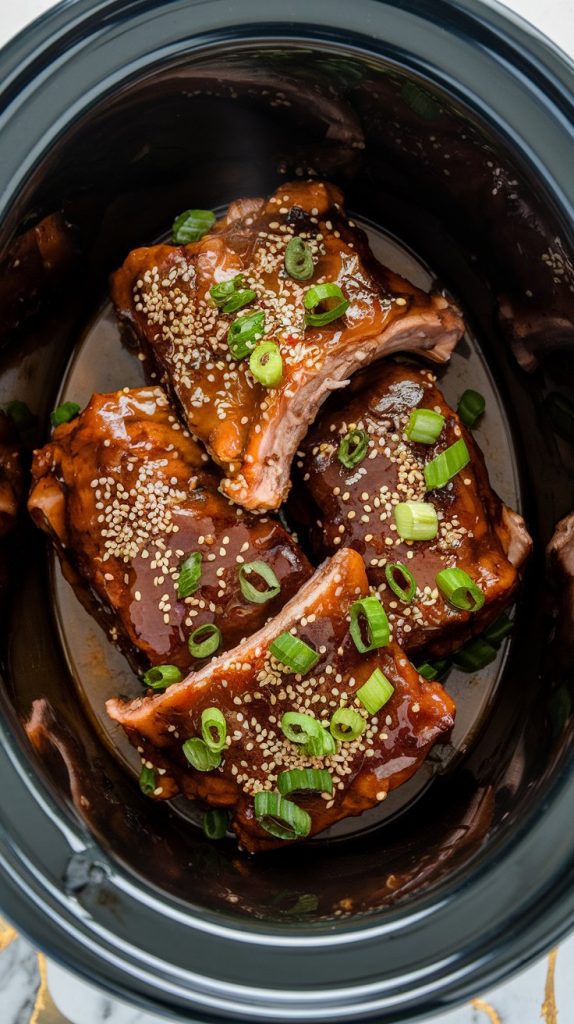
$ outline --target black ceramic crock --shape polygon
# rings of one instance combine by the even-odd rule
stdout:
[[[479,729],[451,772],[439,772],[415,803],[376,827],[260,858],[242,858],[231,841],[213,844],[175,811],[148,804],[102,739],[78,698],[53,610],[54,594],[46,547],[24,518],[2,550],[2,744],[0,754],[0,906],[36,944],[92,982],[155,1011],[184,1019],[270,1021],[407,1020],[446,1008],[507,977],[559,940],[574,923],[574,755],[572,737],[573,630],[569,612],[568,542],[557,546],[552,560],[559,591],[553,593],[543,558],[558,521],[574,508],[574,341],[572,67],[551,45],[500,6],[465,0],[67,0],[33,24],[0,53],[0,401],[24,399],[37,415],[27,439],[36,444],[47,436],[49,418],[71,352],[106,296],[107,277],[132,247],[160,236],[182,207],[222,207],[236,196],[264,194],[292,176],[319,175],[340,183],[356,216],[389,232],[428,264],[460,302],[490,371],[521,500],[536,546],[518,606],[513,640]],[[18,245],[53,217],[67,238],[64,253],[22,266]]]

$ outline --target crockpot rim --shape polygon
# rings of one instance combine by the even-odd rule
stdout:
[[[126,6],[124,0],[106,0],[102,3],[95,5],[88,0],[66,0],[55,8],[53,12],[48,12],[35,22],[30,29],[37,29],[41,24],[45,25],[49,24],[53,13],[60,15],[64,12],[83,9],[87,14],[94,11],[97,7],[102,10],[106,8],[111,11],[116,10],[120,10]],[[550,44],[547,45],[543,37],[530,26],[528,26],[530,35],[538,39],[538,42],[544,42],[547,48],[564,62],[564,57],[558,49]],[[563,778],[559,778],[555,780],[547,797],[549,801],[554,794],[555,796],[556,786],[560,789],[566,785],[566,772]],[[29,39],[28,30],[24,30],[21,34],[14,39],[11,43],[17,43]],[[466,3],[455,5],[447,3],[449,7],[454,6],[467,8],[471,8],[475,11],[478,10],[478,5]],[[500,5],[489,3],[488,8],[497,11],[503,10]],[[547,938],[544,948],[548,948],[555,940],[555,936]],[[0,52],[0,62],[4,57],[7,49],[8,51],[12,44],[8,44],[7,48]],[[524,825],[524,830],[529,831],[532,823],[530,819]],[[443,1004],[448,997],[441,993],[441,999]],[[264,38],[258,37],[255,41],[260,43],[264,43]],[[541,807],[536,809],[541,816],[544,809]],[[519,836],[515,837],[517,843],[522,835],[522,831]],[[413,1010],[409,1009],[409,1016],[413,1016]],[[119,989],[116,994],[121,995],[123,990]],[[521,19],[512,18],[515,23]],[[163,1008],[165,1012],[170,1012],[168,1008]],[[456,995],[455,998],[460,1000],[460,995]],[[0,100],[3,92],[0,88]],[[149,1005],[149,1003],[143,1002],[142,1005]],[[423,1012],[427,1013],[429,1009],[424,1009]],[[515,969],[522,965],[515,965]],[[133,1000],[134,994],[129,997]],[[145,5],[139,3],[140,7]],[[40,782],[39,776],[37,781]]]

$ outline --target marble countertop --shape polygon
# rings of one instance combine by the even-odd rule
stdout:
[[[166,1024],[165,1019],[145,1013],[110,997],[44,958],[0,918],[0,1024],[139,1024]],[[545,958],[493,991],[478,994],[468,1005],[433,1018],[435,1024],[542,1024],[574,1024],[574,935]],[[530,21],[570,54],[574,55],[574,0],[507,0],[506,5]],[[37,16],[53,6],[53,0],[0,0],[0,46]]]

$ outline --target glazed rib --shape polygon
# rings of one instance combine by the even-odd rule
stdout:
[[[334,796],[327,800],[319,795],[294,798],[311,813],[313,835],[344,817],[356,815],[382,801],[388,792],[410,778],[437,739],[446,737],[453,724],[454,703],[439,685],[422,680],[396,644],[360,655],[349,633],[349,607],[369,590],[363,561],[355,551],[345,548],[325,563],[273,620],[250,639],[159,696],[140,698],[128,704],[116,699],[107,702],[108,715],[121,724],[148,768],[153,766],[157,774],[156,798],[168,798],[178,789],[191,798],[198,797],[212,805],[232,809],[232,826],[244,848],[252,852],[269,849],[282,843],[261,828],[254,815],[253,794],[262,789],[275,789],[279,772],[303,766],[327,768],[334,776]],[[280,723],[283,712],[295,710],[311,715],[327,725],[336,708],[348,705],[363,715],[367,728],[359,739],[341,744],[336,757],[310,757],[282,734]],[[201,711],[214,705],[225,714],[228,739],[221,766],[209,772],[197,771],[187,762],[181,747],[186,739],[200,735]],[[269,653],[270,642],[288,630],[322,654],[317,666],[302,678],[283,666]],[[379,667],[395,688],[391,699],[376,715],[370,716],[353,694]]]
[[[288,492],[291,462],[298,445],[329,392],[347,385],[352,374],[381,356],[400,349],[420,351],[439,362],[446,361],[464,328],[459,312],[440,294],[426,294],[376,262],[364,233],[345,217],[342,194],[332,185],[314,181],[282,185],[270,199],[238,200],[208,236],[183,248],[163,245],[133,251],[112,279],[112,294],[120,320],[128,325],[176,397],[190,431],[202,441],[225,474],[220,487],[229,498],[249,509],[277,509]],[[251,375],[247,359],[235,360],[229,349],[226,335],[235,317],[257,310],[265,312],[264,338],[280,344],[284,375],[278,387],[266,388]],[[305,326],[303,297],[310,286],[319,282],[337,283],[350,303],[345,315],[323,327]],[[242,273],[242,287],[252,289],[257,297],[239,313],[225,315],[216,308],[209,294],[211,286]],[[286,244],[297,235],[313,250],[314,272],[309,280],[295,280],[283,269]]]
[[[55,429],[51,443],[35,453],[29,510],[36,523],[50,535],[66,565],[70,563],[113,616],[110,634],[129,653],[139,653],[147,664],[174,664],[184,671],[197,662],[188,652],[187,637],[200,625],[213,622],[222,632],[222,648],[235,645],[273,615],[310,575],[311,567],[285,529],[277,521],[264,517],[255,518],[235,508],[217,491],[218,481],[198,444],[181,428],[161,388],[143,388],[93,396],[85,410],[76,419]],[[242,594],[238,572],[241,564],[262,560],[274,571],[282,591],[266,603],[250,603]],[[201,554],[201,577],[197,591],[180,600],[177,595],[180,563],[194,551]],[[254,583],[263,590],[261,579]]]
[[[447,404],[430,371],[388,361],[377,370],[376,379],[340,408],[325,412],[302,443],[296,465],[296,481],[290,511],[317,557],[324,557],[346,544],[363,554],[371,585],[380,595],[394,630],[394,638],[411,654],[446,654],[482,629],[511,601],[518,583],[518,570],[532,547],[523,518],[502,504],[490,485],[482,453],[456,413]],[[393,506],[404,501],[427,501],[436,506],[440,528],[436,541],[401,541],[394,523]],[[477,614],[459,610],[447,602],[435,584],[437,572],[454,565],[466,571],[485,594],[485,603]],[[470,454],[470,463],[443,488],[426,492],[423,465],[463,436]],[[412,444],[405,439],[404,431],[410,413],[416,406],[440,412],[446,424],[435,444]],[[366,458],[350,470],[338,458],[339,442],[352,426],[365,431],[370,439]],[[412,603],[402,602],[388,586],[385,575],[386,563],[404,563],[416,579],[417,591]]]

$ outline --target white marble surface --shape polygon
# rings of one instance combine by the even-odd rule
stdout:
[[[574,1024],[574,935],[560,946],[556,960],[555,991],[555,1008],[552,1004],[549,982],[549,959],[545,958],[507,983],[488,993],[478,993],[472,1004],[434,1018],[436,1024],[528,1024]],[[53,1012],[47,1010],[44,1000],[34,1009],[35,998],[40,982],[37,956],[28,943],[19,938],[0,953],[0,1024],[60,1024]],[[48,983],[51,994],[62,1015],[73,1024],[165,1024],[165,1019],[139,1011],[104,994],[81,981],[51,962],[48,966]],[[569,53],[574,56],[574,0],[508,0],[506,5],[533,23]],[[6,41],[35,17],[54,6],[51,0],[0,0],[0,45]]]

